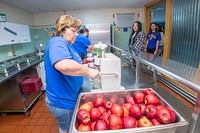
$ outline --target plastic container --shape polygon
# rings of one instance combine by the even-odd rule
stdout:
[[[29,78],[28,78],[24,80],[20,83],[21,89],[23,93],[32,92],[41,90],[41,88],[43,85],[41,79],[42,78],[36,77],[31,77]]]
[[[127,133],[175,133],[178,127],[183,127],[188,126],[188,122],[175,110],[161,97],[152,89],[157,96],[161,99],[161,101],[172,108],[176,114],[177,120],[173,123],[160,125],[158,126],[145,127],[135,128],[123,129],[113,130],[95,131],[89,131],[84,133],[88,133]],[[78,124],[78,120],[75,118],[77,117],[76,115],[78,111],[79,106],[85,102],[88,101],[94,101],[94,99],[98,96],[103,96],[105,100],[109,98],[114,95],[116,95],[118,101],[120,101],[120,98],[128,94],[126,93],[131,93],[131,95],[134,91],[141,90],[145,90],[143,89],[125,90],[121,90],[117,89],[120,91],[111,91],[93,92],[81,93],[78,98],[77,101],[72,119],[72,120],[69,131],[71,133],[82,133],[77,130]]]
[[[98,58],[104,58],[105,56],[105,50],[107,47],[107,45],[106,44],[102,44],[102,42],[98,42],[100,43],[94,45],[94,47],[96,50],[96,54]]]

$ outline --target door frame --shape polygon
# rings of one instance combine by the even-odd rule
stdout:
[[[148,4],[144,7],[144,31],[147,35],[149,27],[149,26],[151,22],[150,13],[150,11],[151,7],[162,2],[166,1],[166,8],[165,25],[165,31],[164,46],[164,50],[163,57],[168,58],[170,57],[170,50],[171,40],[172,24],[172,0],[156,0]]]

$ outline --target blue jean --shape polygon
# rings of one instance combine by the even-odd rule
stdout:
[[[73,110],[64,109],[57,107],[50,102],[46,96],[46,104],[48,108],[52,113],[55,117],[58,123],[59,127],[62,131],[68,131],[70,126],[71,121],[73,113]]]

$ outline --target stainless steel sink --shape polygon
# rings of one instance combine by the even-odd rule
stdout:
[[[7,63],[3,63],[5,64],[1,64],[0,67],[0,75],[3,76],[1,75],[5,76],[3,75],[8,76],[9,71],[10,72],[18,69],[18,66],[15,64]]]
[[[17,59],[12,60],[11,59],[10,64],[16,65],[19,71],[20,70],[21,70],[22,67],[27,66],[28,66],[28,59],[24,58],[19,58]]]
[[[41,59],[42,57],[37,55],[36,53],[33,53],[26,55],[13,59],[5,61],[0,64],[0,77],[4,76],[2,77],[8,76],[11,72],[16,70],[20,70],[24,68],[29,66],[35,62]]]
[[[6,62],[2,64],[0,64],[0,71],[1,77],[3,75],[4,76],[8,76],[10,72],[14,71],[15,70],[21,70],[22,67],[27,66],[28,66],[28,60],[23,58],[17,58],[19,59],[14,59]]]

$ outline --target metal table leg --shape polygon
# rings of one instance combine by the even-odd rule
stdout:
[[[136,62],[136,74],[135,85],[134,83],[135,88],[139,88],[140,87],[139,83],[140,75],[140,63],[137,59]]]

